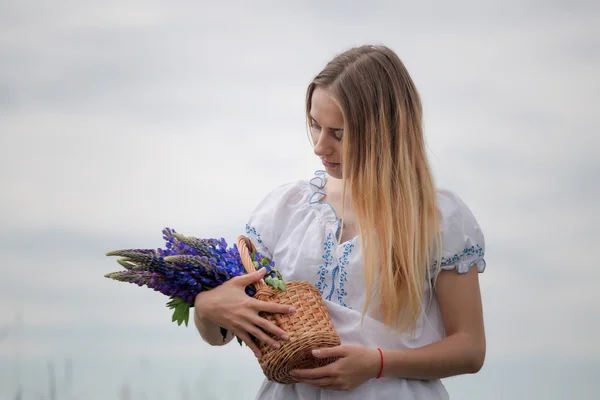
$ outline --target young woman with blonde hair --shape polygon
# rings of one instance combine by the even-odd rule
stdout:
[[[315,357],[340,356],[336,362],[320,368],[294,371],[301,384],[283,385],[265,380],[256,399],[447,399],[448,395],[439,379],[462,374],[476,373],[483,365],[486,349],[478,276],[485,268],[483,234],[474,216],[464,202],[454,193],[436,188],[427,159],[422,126],[422,108],[419,95],[408,72],[396,54],[385,46],[361,46],[337,55],[314,79],[307,89],[306,112],[315,154],[322,159],[324,170],[316,172],[312,179],[285,184],[274,190],[260,203],[250,218],[245,231],[260,252],[273,259],[286,280],[307,280],[319,288],[342,343],[339,347],[314,350]],[[250,334],[277,347],[281,344],[267,335],[264,330],[286,341],[286,333],[260,316],[259,312],[283,313],[294,312],[286,306],[261,302],[245,295],[243,288],[265,275],[262,271],[237,278],[214,290],[200,294],[195,309],[195,323],[203,339],[214,346],[223,344],[219,325],[236,334],[260,357],[259,349],[250,339]]]

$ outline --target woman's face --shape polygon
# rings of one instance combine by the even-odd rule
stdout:
[[[342,113],[340,109],[332,99],[328,90],[317,86],[312,94],[310,114],[310,130],[312,139],[314,146],[314,152],[321,160],[328,174],[335,178],[341,179],[343,175],[341,166],[342,160],[342,141],[344,121]]]

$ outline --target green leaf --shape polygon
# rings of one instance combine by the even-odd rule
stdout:
[[[236,336],[237,341],[241,347],[242,346],[243,346],[244,343],[243,340]]]
[[[176,322],[180,327],[183,322],[188,327],[189,319],[189,313],[191,305],[184,300],[180,298],[171,298],[173,299],[166,304],[171,309],[173,309],[172,322]]]
[[[186,308],[185,313],[185,319],[184,321],[187,328],[189,321],[189,319],[190,309],[189,304]]]

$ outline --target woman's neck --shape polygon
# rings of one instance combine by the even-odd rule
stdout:
[[[326,183],[324,190],[326,194],[325,197],[329,197],[331,199],[335,199],[341,204],[342,195],[345,199],[345,206],[348,207],[351,203],[351,199],[350,192],[346,186],[346,192],[344,197],[344,180],[342,179],[334,178],[328,175]]]
[[[351,205],[352,205],[350,191],[346,187],[345,199],[345,203],[342,199],[344,194],[344,181],[341,179],[337,179],[328,177],[325,187],[324,186],[325,195],[322,201],[327,202],[334,210],[338,218],[343,219],[343,228],[341,240],[339,241],[344,242],[356,236],[358,230],[355,215]]]

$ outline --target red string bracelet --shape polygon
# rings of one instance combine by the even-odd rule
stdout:
[[[379,351],[381,359],[381,365],[379,373],[376,379],[379,379],[382,375],[384,367],[384,359],[382,351],[379,347],[377,350]]]

